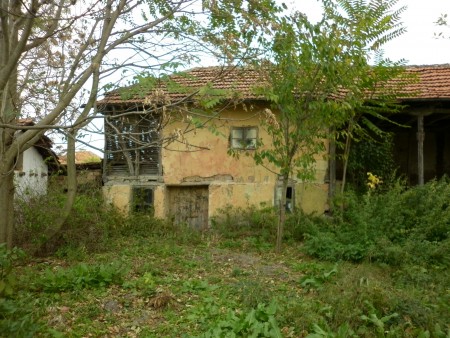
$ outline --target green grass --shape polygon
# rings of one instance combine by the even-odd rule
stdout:
[[[257,240],[257,236],[225,238],[216,233],[200,234],[184,230],[167,229],[167,234],[160,231],[129,231],[110,239],[107,248],[99,252],[65,256],[30,259],[14,269],[15,282],[12,294],[0,302],[0,337],[233,337],[307,337],[448,337],[450,333],[450,289],[448,271],[433,268],[401,269],[368,263],[324,262],[305,256],[299,243],[294,242],[285,246],[283,254],[277,255],[267,248],[268,242]]]
[[[274,255],[276,213],[273,208],[250,206],[246,208],[225,208],[213,219],[211,232],[199,232],[145,215],[134,215],[126,219],[111,209],[105,208],[98,192],[78,196],[73,213],[60,235],[48,240],[40,236],[55,215],[64,196],[53,193],[22,207],[24,211],[16,225],[16,244],[26,250],[38,246],[40,258],[23,257],[21,249],[10,252],[0,245],[0,337],[337,337],[450,337],[450,209],[447,202],[450,191],[450,183],[444,180],[430,183],[424,187],[406,190],[401,186],[382,192],[372,192],[362,196],[346,193],[333,218],[307,215],[300,212],[288,216],[283,254]]]

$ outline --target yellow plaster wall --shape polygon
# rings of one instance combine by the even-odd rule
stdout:
[[[133,185],[123,185],[115,184],[113,185],[105,186],[102,188],[105,204],[112,205],[124,214],[128,214],[130,212],[130,208],[132,199],[132,191]],[[166,187],[162,185],[152,186],[154,193],[154,216],[157,218],[164,218],[166,214]]]
[[[237,207],[244,207],[252,205],[259,206],[263,204],[267,206],[273,206],[274,190],[274,183],[232,183],[228,184],[220,183],[209,185],[209,216],[211,217],[217,214],[218,210],[230,205]]]
[[[168,211],[167,206],[167,198],[166,187],[162,185],[160,185],[155,187],[154,192],[154,216],[161,219],[165,218],[166,215]]]
[[[257,112],[263,110],[265,106],[257,106],[251,111],[244,111],[242,107],[224,111],[221,115],[222,119],[214,121],[218,136],[207,128],[197,129],[184,135],[182,142],[174,142],[168,145],[167,149],[162,150],[162,162],[164,174],[164,183],[169,184],[180,184],[194,177],[207,178],[213,178],[217,175],[221,176],[230,175],[234,182],[263,183],[276,182],[277,176],[262,166],[255,163],[252,150],[239,150],[239,158],[235,158],[229,155],[229,138],[231,127],[248,126],[258,126],[258,135],[262,140],[263,144],[270,145],[272,139],[261,126],[260,118]],[[321,154],[316,156],[316,177],[315,182],[323,183],[326,177],[328,165],[327,159]],[[187,122],[173,122],[164,131],[166,136],[178,129],[185,130]]]
[[[109,205],[112,205],[116,208],[121,212],[125,214],[128,214],[130,210],[131,198],[131,191],[132,185],[112,185],[110,186],[104,186],[102,189],[103,194],[105,203]]]
[[[252,150],[242,151],[239,152],[239,158],[233,158],[228,154],[230,130],[232,126],[260,126],[260,121],[258,116],[251,117],[254,113],[245,112],[242,108],[225,112],[221,115],[224,119],[214,121],[219,135],[216,135],[206,128],[198,129],[194,132],[191,132],[184,135],[186,141],[193,146],[188,147],[184,144],[176,142],[169,145],[162,153],[162,161],[164,173],[164,182],[168,184],[178,184],[183,182],[187,179],[198,176],[204,178],[212,177],[216,175],[230,175],[234,182],[248,182],[252,183],[257,182],[274,182],[276,177],[274,174],[261,166],[256,166],[252,157]],[[169,126],[165,131],[166,134],[170,133],[179,128],[184,131],[185,124],[178,122]],[[268,136],[261,127],[258,128],[259,137],[262,137],[264,142],[269,143]]]
[[[313,182],[316,183],[323,183],[326,181],[328,173],[328,160],[321,157],[316,159],[315,168],[315,178]]]
[[[300,183],[295,185],[296,195],[296,206],[301,208],[305,213],[316,213],[321,214],[328,210],[328,184],[322,183],[323,184],[315,183]]]

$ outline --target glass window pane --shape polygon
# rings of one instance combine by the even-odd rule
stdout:
[[[256,139],[248,139],[246,140],[247,148],[254,149],[256,148]]]
[[[234,148],[240,148],[242,147],[241,140],[239,139],[232,139],[231,142],[231,147]]]
[[[232,138],[235,139],[242,139],[243,137],[243,130],[241,129],[234,128],[236,129],[232,129]]]
[[[246,138],[249,139],[256,139],[257,137],[257,129],[255,128],[247,128]]]

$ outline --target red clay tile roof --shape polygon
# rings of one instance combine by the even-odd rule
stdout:
[[[179,85],[179,88],[168,89],[164,84],[157,88],[164,93],[153,91],[153,96],[160,95],[159,99],[162,100],[161,96],[168,95],[164,98],[174,102],[185,99],[190,96],[194,95],[198,95],[198,90],[205,86],[210,85],[215,89],[228,92],[229,96],[235,96],[237,93],[241,99],[261,99],[262,97],[258,96],[253,93],[253,88],[261,82],[259,73],[253,69],[237,67],[204,67],[188,70],[187,72],[170,76],[171,81]],[[139,104],[144,102],[144,97],[143,93],[138,93],[137,87],[128,87],[108,93],[105,98],[97,102],[97,104]],[[127,90],[134,92],[134,94],[125,94]],[[221,96],[224,95],[222,91]]]
[[[205,67],[203,68],[195,68],[186,72],[184,75],[174,75],[169,78],[185,89],[176,89],[168,90],[166,86],[161,86],[159,93],[153,93],[154,100],[162,100],[163,95],[165,102],[175,102],[195,94],[201,87],[209,84],[215,89],[230,91],[230,95],[238,93],[240,99],[251,100],[262,99],[262,97],[255,94],[253,91],[255,87],[261,84],[262,77],[258,71],[250,68],[228,67]],[[408,66],[406,69],[407,73],[416,75],[418,79],[402,88],[402,101],[415,100],[437,100],[441,99],[445,100],[450,99],[450,64],[438,65]],[[101,105],[106,104],[142,104],[147,96],[142,91],[138,92],[137,87],[127,87],[135,92],[127,97],[121,96],[120,92],[114,91],[107,94],[104,99],[98,101],[101,110]],[[401,81],[394,80],[393,84],[397,83]]]
[[[79,152],[75,152],[75,164],[100,163],[101,162],[101,158],[97,155],[89,151],[77,151]],[[64,165],[67,164],[67,155],[60,155],[59,157],[58,155],[59,162]]]
[[[407,66],[407,72],[416,75],[418,78],[418,82],[409,84],[403,91],[407,94],[407,98],[418,100],[429,100],[450,99],[450,64],[445,64],[441,65]]]

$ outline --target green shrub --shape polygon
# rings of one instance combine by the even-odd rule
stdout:
[[[287,215],[285,226],[285,237],[293,239],[299,241],[303,241],[308,236],[317,234],[321,229],[326,229],[328,226],[329,219],[323,216],[309,215],[305,214],[301,209],[297,208],[293,213]]]
[[[449,205],[450,185],[446,178],[439,181],[432,181],[421,187],[415,187],[407,190],[400,184],[393,185],[388,191],[370,191],[364,195],[348,192],[337,206],[333,222],[320,222],[318,226],[312,227],[304,232],[305,242],[304,248],[308,254],[322,259],[334,261],[339,260],[347,260],[357,262],[365,259],[372,261],[382,262],[394,266],[413,264],[418,265],[429,265],[450,266],[450,209]]]
[[[65,249],[60,249],[69,245],[74,252],[78,246],[88,251],[99,251],[105,248],[109,239],[123,226],[124,217],[111,207],[105,206],[99,189],[77,194],[73,208],[64,226],[56,235],[49,239],[47,234],[51,234],[54,226],[54,220],[58,218],[66,198],[65,193],[51,185],[47,194],[24,201],[18,201],[18,208],[15,229],[14,244],[30,252],[36,252],[41,255],[52,254],[59,251],[60,257],[64,255]]]
[[[15,277],[12,270],[13,270],[14,263],[23,258],[25,254],[23,251],[17,248],[13,248],[12,250],[7,250],[5,242],[0,245],[0,297],[11,296],[13,293],[13,289],[15,282]]]
[[[34,338],[41,328],[41,326],[33,319],[32,311],[28,305],[17,301],[16,300],[0,298],[0,337],[23,338]]]
[[[393,134],[387,133],[380,135],[376,135],[372,138],[365,138],[360,142],[353,143],[348,160],[347,174],[349,183],[355,190],[361,193],[365,193],[368,189],[367,182],[367,172],[370,172],[379,177],[383,180],[383,186],[389,188],[391,182],[394,180],[396,167],[393,155]]]

